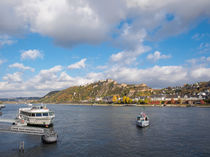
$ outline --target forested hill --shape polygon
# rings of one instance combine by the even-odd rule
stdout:
[[[103,97],[114,96],[121,97],[126,96],[132,98],[136,98],[142,96],[162,95],[169,96],[174,95],[178,95],[182,97],[186,95],[189,97],[194,97],[199,95],[200,94],[205,94],[207,98],[208,99],[209,99],[210,91],[210,81],[206,82],[199,82],[192,84],[186,84],[182,86],[173,87],[169,87],[161,89],[154,89],[150,88],[145,84],[123,84],[125,83],[120,84],[113,80],[109,79],[108,79],[104,81],[100,81],[82,86],[77,86],[71,87],[61,91],[54,91],[49,93],[39,100],[39,102],[46,103],[71,103],[90,102],[94,102],[97,98],[100,99],[105,98]]]
[[[98,82],[82,86],[76,86],[60,91],[54,91],[47,94],[47,95],[40,99],[40,102],[47,103],[62,103],[83,102],[90,102],[95,100],[95,98],[100,97],[111,96],[115,95],[121,97],[125,96],[134,97],[140,96],[146,94],[146,95],[150,95],[153,90],[150,88],[145,84],[132,85],[124,84],[118,84],[117,82],[110,79],[108,79],[104,81],[98,81]]]

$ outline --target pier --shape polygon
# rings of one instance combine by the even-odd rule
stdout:
[[[0,125],[0,132],[13,133],[19,133],[33,135],[37,135],[42,136],[40,135],[45,135],[45,129],[33,127],[23,126],[15,126],[17,125],[12,126]]]
[[[49,128],[33,127],[21,124],[18,123],[14,125],[9,124],[7,123],[11,123],[14,124],[15,120],[9,119],[0,119],[0,132],[9,133],[18,133],[23,134],[34,135],[41,136],[41,139],[43,143],[56,143],[57,141],[57,133],[52,129],[54,128]],[[8,124],[3,124],[6,123]]]

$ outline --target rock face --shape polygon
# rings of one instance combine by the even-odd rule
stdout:
[[[97,98],[108,96],[112,96],[117,95],[121,97],[126,96],[133,97],[140,96],[141,93],[147,91],[145,92],[151,91],[151,87],[150,89],[146,84],[133,85],[125,84],[126,83],[119,84],[115,81],[111,79],[106,79],[108,80],[102,80],[95,83],[84,85],[86,86],[76,86],[57,92],[51,92],[42,98],[41,97],[40,102],[49,103],[63,103],[82,102],[88,102],[93,101]]]

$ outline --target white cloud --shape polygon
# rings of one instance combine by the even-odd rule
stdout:
[[[15,41],[11,39],[8,35],[0,35],[0,47],[4,46],[5,45],[10,45],[14,43]]]
[[[144,69],[131,68],[123,67],[114,67],[107,71],[107,78],[112,78],[120,82],[133,83],[145,83],[152,87],[157,88],[164,87],[170,85],[175,85],[183,83],[187,81],[187,77],[188,73],[187,69],[184,68],[180,66],[153,66],[155,67]]]
[[[43,58],[43,54],[38,50],[36,49],[32,49],[34,50],[28,50],[21,53],[21,58],[22,60],[29,59],[35,60],[37,58]]]
[[[192,38],[194,40],[200,40],[206,37],[210,37],[210,34],[206,33],[197,33],[193,35]]]
[[[0,59],[0,65],[4,63],[5,62],[7,61],[3,59]]]
[[[153,37],[160,39],[160,38],[169,36],[179,34],[185,31],[186,31],[194,26],[203,19],[208,18],[210,14],[210,6],[209,8],[210,1],[206,0],[198,1],[194,1],[193,3],[189,0],[179,1],[181,0],[172,0],[168,1],[162,0],[151,0],[145,1],[131,0],[127,0],[127,1],[129,8],[134,10],[135,18],[138,18],[134,21],[134,25],[141,27],[147,28],[147,30],[153,32]],[[171,20],[167,19],[167,15],[171,15]],[[188,6],[187,8],[184,6]]]
[[[127,50],[114,54],[112,54],[110,58],[111,62],[124,65],[128,65],[134,63],[135,63],[136,60],[138,56],[144,53],[150,49],[148,47],[140,46],[138,48],[134,50],[130,50],[126,51]]]
[[[112,54],[110,58],[111,62],[119,64],[127,65],[131,64],[135,62],[138,56],[150,50],[150,47],[146,46],[143,45],[144,38],[146,37],[146,33],[144,29],[137,31],[134,30],[133,27],[129,26],[127,24],[123,27],[121,35],[117,38],[117,41],[120,41],[121,44],[125,45],[124,48],[126,48],[126,49],[122,51],[115,54]]]
[[[157,61],[161,59],[167,59],[171,58],[171,55],[163,55],[165,54],[161,55],[162,54],[158,51],[155,51],[154,54],[149,54],[147,57],[148,60]]]
[[[60,45],[70,47],[73,45],[83,43],[97,43],[109,39],[113,34],[121,29],[119,26],[122,22],[131,24],[136,33],[144,28],[146,32],[153,32],[147,36],[159,38],[167,36],[179,34],[190,29],[204,19],[210,16],[210,0],[195,1],[191,2],[191,0],[172,0],[168,1],[162,0],[149,0],[145,1],[133,0],[114,0],[116,1],[102,0],[99,1],[95,0],[58,0],[26,0],[1,0],[0,5],[0,21],[5,21],[0,23],[0,34],[16,35],[17,34],[28,31],[35,32],[53,38],[55,42]],[[125,22],[130,18],[132,22]]]
[[[17,0],[1,0],[0,3],[0,34],[13,35],[18,35],[23,33],[27,27],[27,23],[22,16],[19,15],[19,11],[17,9],[18,7],[21,3],[21,1]]]
[[[206,53],[210,53],[210,43],[201,43],[198,49],[200,51],[198,52],[202,54]]]
[[[85,58],[83,59],[82,59],[78,62],[75,63],[68,66],[68,69],[78,69],[85,68],[86,64],[85,65],[86,58]]]
[[[53,79],[57,78],[57,73],[61,71],[62,71],[63,67],[59,65],[55,66],[54,67],[49,69],[41,70],[38,75],[37,75],[33,78],[30,80],[33,82],[40,82],[45,83],[50,80],[55,80]]]
[[[204,66],[210,64],[210,57],[207,57],[203,56],[199,58],[193,58],[186,61],[188,63],[192,64],[194,66],[199,66],[197,67]]]
[[[193,69],[191,72],[191,76],[195,79],[199,79],[201,81],[205,81],[210,80],[210,68],[201,67],[199,68]]]
[[[0,97],[11,97],[11,94],[13,97],[22,96],[43,96],[49,92],[51,91],[64,89],[69,87],[71,86],[82,85],[93,82],[97,80],[98,80],[97,76],[92,73],[84,77],[72,77],[62,70],[62,66],[58,65],[53,67],[49,69],[41,70],[38,74],[31,78],[22,82],[22,78],[21,80],[22,73],[18,72],[13,74],[8,74],[2,78],[6,81],[4,82],[0,82]]]
[[[102,70],[105,69],[107,69],[108,66],[106,65],[100,65],[95,68]]]
[[[18,10],[21,16],[23,16],[31,25],[30,31],[35,32],[52,37],[56,43],[65,46],[72,46],[72,45],[85,42],[86,43],[97,43],[103,40],[107,37],[107,33],[112,25],[112,20],[115,24],[116,19],[112,18],[113,15],[108,15],[108,13],[104,14],[105,12],[102,13],[99,9],[99,7],[104,8],[100,6],[98,1],[93,2],[84,0],[79,1],[75,0],[58,0],[60,1],[54,0],[46,0],[44,1],[40,0],[36,0],[36,3],[34,3],[34,0],[28,0],[21,4]],[[103,0],[103,4],[110,4],[104,1]],[[120,17],[117,17],[118,21]],[[114,8],[120,10],[122,9]]]
[[[3,77],[3,81],[4,80],[8,82],[13,82],[11,83],[16,82],[22,82],[22,77],[21,79],[22,73],[20,72],[16,72],[12,74],[7,74],[7,75]]]
[[[30,66],[25,66],[21,63],[15,63],[10,65],[9,64],[9,68],[17,68],[23,70],[31,70],[29,71],[34,72],[34,68],[28,67]]]

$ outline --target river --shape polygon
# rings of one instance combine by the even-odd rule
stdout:
[[[122,107],[100,106],[86,106],[56,105],[47,105],[47,107],[54,111],[56,116],[54,123],[54,128],[59,135],[57,144],[51,144],[47,145],[41,143],[40,136],[36,136],[19,134],[0,133],[0,156],[5,157],[16,156],[20,157],[25,156],[35,157],[72,156],[81,157],[85,156],[96,157],[125,157],[135,157],[139,156],[146,157],[158,156],[183,157],[198,157],[196,156],[206,157],[210,157],[210,108],[206,108],[190,107],[186,108],[180,107]],[[25,105],[7,104],[5,108],[1,110],[2,114],[0,118],[15,118],[18,108]],[[150,117],[150,126],[145,128],[136,127],[135,122],[136,117],[141,111],[145,112]],[[18,151],[18,146],[21,141],[24,141],[25,145],[25,149],[24,153]]]

